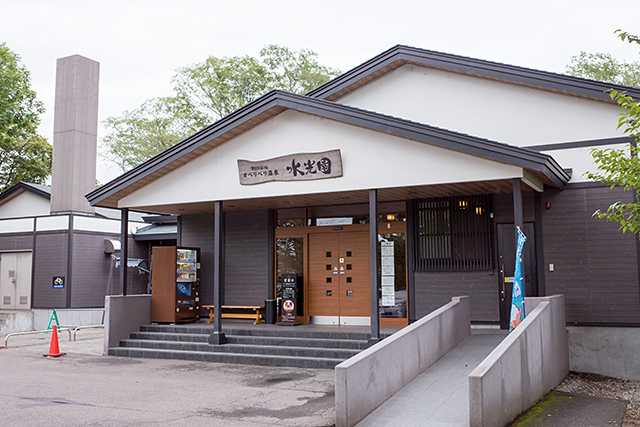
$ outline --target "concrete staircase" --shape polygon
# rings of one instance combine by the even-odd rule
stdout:
[[[142,326],[139,332],[131,333],[129,339],[120,341],[119,347],[109,349],[109,355],[115,356],[172,359],[274,366],[332,369],[336,365],[368,347],[369,333],[358,331],[340,331],[338,327],[313,329],[313,327],[277,327],[273,325],[255,325],[223,327],[228,342],[223,345],[214,345],[207,343],[212,329],[210,325],[188,324],[190,325],[152,325]]]

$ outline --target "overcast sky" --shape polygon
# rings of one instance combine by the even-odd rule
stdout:
[[[322,64],[346,71],[397,44],[401,44],[554,72],[563,72],[571,57],[581,51],[606,52],[621,60],[636,61],[640,59],[639,46],[623,43],[612,33],[619,28],[640,35],[640,0],[618,0],[608,3],[603,0],[539,0],[533,1],[505,0],[426,0],[420,1],[380,0],[263,0],[179,0],[114,0],[104,1],[0,0],[0,40],[21,56],[23,64],[32,72],[32,85],[48,110],[42,119],[41,132],[52,143],[56,58],[79,54],[100,62],[100,120],[138,107],[148,98],[171,94],[171,78],[177,68],[202,61],[208,56],[256,55],[265,44],[279,44],[295,50],[306,48],[316,51]],[[99,157],[98,179],[104,184],[119,173],[105,166],[105,161]],[[99,125],[99,139],[105,133]]]

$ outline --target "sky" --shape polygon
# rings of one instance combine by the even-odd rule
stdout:
[[[147,99],[172,94],[171,78],[178,68],[204,61],[209,56],[257,56],[261,48],[268,44],[278,44],[294,50],[305,48],[318,52],[320,64],[346,71],[395,45],[400,44],[553,72],[562,73],[572,57],[581,51],[610,53],[619,60],[640,61],[640,47],[621,42],[613,33],[618,28],[640,36],[640,1],[548,0],[525,1],[511,0],[385,0],[315,0],[234,0],[124,0],[95,1],[87,0],[0,0],[0,41],[21,56],[22,62],[31,72],[32,86],[48,111],[42,116],[40,133],[53,143],[53,123],[56,59],[78,54],[100,62],[100,89],[99,120],[121,115],[123,111],[137,108]],[[120,171],[98,156],[98,181],[105,183],[119,175]],[[101,123],[97,134],[100,142],[105,133]]]

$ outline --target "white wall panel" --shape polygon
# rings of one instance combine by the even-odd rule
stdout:
[[[596,170],[590,151],[591,147],[582,147],[578,148],[555,150],[544,152],[542,153],[550,155],[563,167],[569,167],[573,169],[572,176],[570,182],[580,182],[589,181],[585,175],[588,170],[592,172]],[[604,147],[596,147],[599,148],[624,149],[628,149],[628,145],[622,144],[616,144]]]
[[[337,102],[476,136],[520,146],[577,141],[624,136],[616,128],[619,109],[616,105],[521,86],[411,65],[406,65],[341,98]]]
[[[100,218],[79,216],[74,216],[74,230],[97,232],[104,233],[114,233],[119,234],[121,231],[121,225],[120,220],[116,220]],[[148,225],[149,224],[129,221],[129,232],[132,233],[138,229]]]
[[[25,191],[4,203],[5,204],[0,205],[0,218],[11,218],[33,216],[49,215],[50,211],[50,205],[49,200],[29,192]]]
[[[53,216],[37,218],[36,229],[38,231],[68,230],[69,226],[69,215],[56,215]]]
[[[0,220],[0,233],[10,233],[29,232],[33,232],[33,218],[26,218],[22,219],[12,219]]]
[[[375,188],[386,188],[419,185],[502,179],[523,176],[520,168],[401,138],[289,110],[201,156],[121,200],[118,207],[139,207],[153,205],[272,196],[308,194]],[[246,186],[239,185],[237,159],[261,160],[294,153],[318,152],[332,149],[341,149],[344,175],[339,178],[299,182],[275,182]]]

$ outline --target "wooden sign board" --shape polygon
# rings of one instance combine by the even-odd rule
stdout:
[[[299,153],[258,161],[238,160],[239,179],[241,185],[250,185],[276,181],[304,181],[339,177],[343,175],[340,149],[316,153]]]

